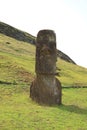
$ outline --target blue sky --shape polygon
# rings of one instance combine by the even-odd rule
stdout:
[[[36,36],[39,30],[42,29],[51,29],[55,31],[57,39],[57,48],[59,49],[71,57],[77,64],[82,66],[87,67],[86,57],[87,55],[87,0],[0,0],[0,21],[4,22],[13,26],[17,28],[25,31],[35,36]]]

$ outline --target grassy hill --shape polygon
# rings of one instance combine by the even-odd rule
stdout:
[[[76,87],[80,87],[87,86],[87,69],[80,66],[78,66],[60,59],[58,59],[57,65],[59,74],[60,76],[56,78],[59,78],[61,82],[63,87],[64,87],[62,91],[62,101],[63,105],[59,106],[41,106],[38,104],[32,101],[29,96],[30,85],[35,76],[35,46],[31,44],[27,44],[26,42],[16,40],[16,39],[7,36],[3,34],[0,34],[0,130],[86,130],[87,128],[87,88],[74,88]],[[65,89],[67,88],[65,87],[70,88],[71,89]]]
[[[0,33],[1,33],[5,35],[16,39],[17,40],[27,42],[27,43],[35,45],[35,39],[37,38],[28,33],[20,30],[9,25],[5,23],[1,22],[0,23]],[[70,57],[62,52],[63,51],[57,50],[58,54],[57,52],[58,57],[59,57],[64,60],[71,63],[76,64]]]
[[[25,42],[21,42],[10,37],[6,36],[2,34],[0,34],[0,67],[1,71],[0,69],[1,74],[0,76],[0,80],[4,82],[4,81],[13,82],[12,80],[15,80],[15,82],[18,82],[18,80],[19,77],[25,78],[25,75],[29,75],[28,74],[30,75],[26,77],[32,77],[30,78],[33,79],[33,77],[35,73],[34,69],[35,67],[35,46],[30,44],[28,44]],[[57,64],[58,71],[60,76],[58,77],[60,80],[63,86],[67,87],[68,86],[75,86],[77,84],[81,86],[86,86],[87,84],[87,69],[80,66],[75,65],[67,62],[59,58]],[[28,80],[28,82],[31,82],[32,80]],[[13,79],[14,75],[17,75],[14,77]],[[17,81],[16,79],[15,78],[17,78]],[[23,73],[25,74],[22,74]],[[21,75],[23,76],[20,76]],[[17,77],[16,76],[19,76]]]

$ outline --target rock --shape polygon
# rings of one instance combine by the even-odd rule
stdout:
[[[61,88],[61,84],[59,80],[55,77],[56,73],[56,63],[57,59],[56,42],[56,37],[55,33],[51,30],[43,30],[39,31],[39,32],[37,36],[36,43],[36,68],[35,66],[36,73],[36,77],[34,81],[32,83],[30,87],[30,97],[35,101],[41,104],[45,104],[50,105],[56,104],[60,105],[61,103],[61,97],[62,93]]]

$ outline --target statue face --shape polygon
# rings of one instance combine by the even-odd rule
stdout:
[[[56,53],[56,38],[54,32],[50,30],[43,30],[39,32],[37,36],[36,45],[36,72],[43,73],[48,73],[46,74],[50,73],[49,74],[51,73],[55,73],[56,63],[57,56]]]

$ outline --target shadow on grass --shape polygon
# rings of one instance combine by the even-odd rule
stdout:
[[[12,83],[12,82],[0,81],[0,84],[12,85],[17,85],[17,83],[15,82]]]
[[[87,115],[87,109],[84,109],[74,105],[65,105],[63,104],[59,107],[57,107],[64,111],[68,111],[72,113],[81,114]]]

